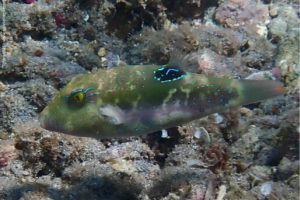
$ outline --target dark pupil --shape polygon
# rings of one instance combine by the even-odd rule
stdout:
[[[79,93],[75,93],[73,96],[73,101],[75,101],[77,103],[81,103],[83,101],[84,95],[82,92],[77,92]]]

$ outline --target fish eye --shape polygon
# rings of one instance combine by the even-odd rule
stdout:
[[[78,103],[82,103],[85,99],[85,95],[86,96],[84,92],[80,91],[78,92],[77,92],[73,94],[72,95],[71,97],[74,102],[80,104]]]
[[[63,103],[67,103],[72,106],[81,106],[85,104],[86,103],[95,103],[98,95],[101,93],[96,91],[95,90],[93,87],[89,87],[85,89],[77,89],[73,91],[70,95],[66,96],[61,96],[62,102]]]

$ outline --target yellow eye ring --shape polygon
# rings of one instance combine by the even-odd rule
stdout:
[[[94,89],[93,87],[89,87],[85,89],[77,89],[70,94],[71,95],[65,96],[61,96],[62,100],[63,99],[62,103],[69,103],[70,106],[76,105],[78,106],[82,106],[86,103],[95,103],[96,101],[96,99],[92,97],[95,97],[100,94],[100,92],[94,91],[90,92],[92,93],[87,93],[91,90],[95,90]]]
[[[75,93],[74,93],[71,98],[72,98],[72,100],[76,103],[83,103],[85,99],[85,95],[86,96],[84,92],[80,91]]]

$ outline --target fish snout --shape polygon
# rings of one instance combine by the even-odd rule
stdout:
[[[43,128],[50,131],[63,132],[65,132],[66,131],[64,126],[62,122],[58,119],[58,116],[56,112],[52,112],[47,110],[44,110],[40,115],[39,119],[40,125]]]

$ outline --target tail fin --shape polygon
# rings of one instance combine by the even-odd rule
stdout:
[[[283,95],[285,90],[279,82],[267,80],[239,80],[240,85],[241,85],[242,92],[243,101],[242,99],[243,104],[248,104],[257,102],[266,99],[272,98],[278,96]]]

